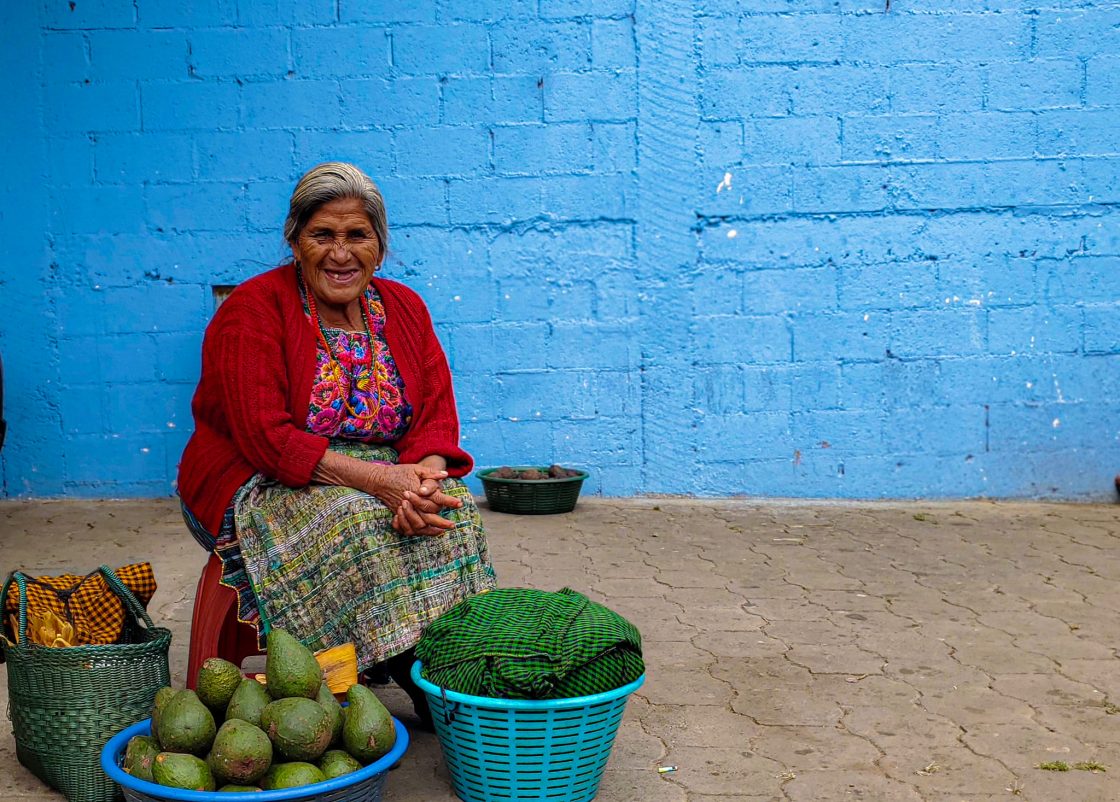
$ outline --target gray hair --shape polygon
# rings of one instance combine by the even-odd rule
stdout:
[[[367,216],[380,244],[379,262],[387,252],[389,234],[384,200],[378,187],[365,173],[353,164],[341,162],[326,162],[313,167],[300,178],[291,196],[288,214],[284,224],[283,233],[286,242],[292,243],[296,241],[309,220],[320,207],[332,201],[347,198],[354,198],[362,201]]]

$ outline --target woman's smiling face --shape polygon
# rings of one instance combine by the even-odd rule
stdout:
[[[301,267],[306,285],[319,305],[331,307],[341,311],[357,301],[368,285],[381,259],[381,245],[366,214],[363,202],[356,198],[342,198],[327,203],[318,208],[300,232],[298,241],[291,243],[294,254]]]

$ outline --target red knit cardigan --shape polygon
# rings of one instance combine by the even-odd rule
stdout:
[[[316,333],[303,311],[294,265],[288,264],[245,281],[219,308],[204,335],[201,378],[192,402],[195,430],[185,449],[179,466],[178,491],[186,506],[211,533],[218,534],[225,512],[239,488],[257,472],[293,488],[307,485],[328,444],[328,439],[305,431],[316,362]],[[373,278],[386,312],[385,336],[405,386],[405,395],[414,411],[407,433],[391,445],[400,452],[400,463],[414,463],[431,454],[445,457],[449,475],[460,478],[471,470],[474,461],[459,445],[459,425],[448,363],[433,328],[427,308],[416,292],[395,281]]]

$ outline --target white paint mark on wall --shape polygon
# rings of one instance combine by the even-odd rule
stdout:
[[[461,296],[459,295],[455,295],[454,297],[453,295],[453,300],[457,302],[461,301]]]
[[[738,233],[736,229],[730,229],[727,233],[727,238],[732,239],[736,237]]]
[[[1052,422],[1052,427],[1056,429],[1060,427],[1060,420],[1059,418],[1055,418]]]
[[[1051,374],[1056,395],[1056,399],[1058,403],[1062,404],[1066,403],[1056,374]]]
[[[723,178],[716,188],[716,194],[718,194],[725,189],[730,190],[732,186],[732,174],[729,172],[725,172]]]

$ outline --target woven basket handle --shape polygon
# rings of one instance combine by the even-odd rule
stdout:
[[[120,579],[113,570],[106,565],[101,565],[98,569],[110,589],[117,595],[136,618],[141,619],[150,631],[155,626],[144,606]]]
[[[19,571],[14,571],[7,578],[0,593],[0,613],[6,609],[8,594],[11,586],[14,581],[19,591],[18,614],[18,629],[14,634],[18,637],[18,642],[22,645],[27,643],[27,580],[26,575]]]

